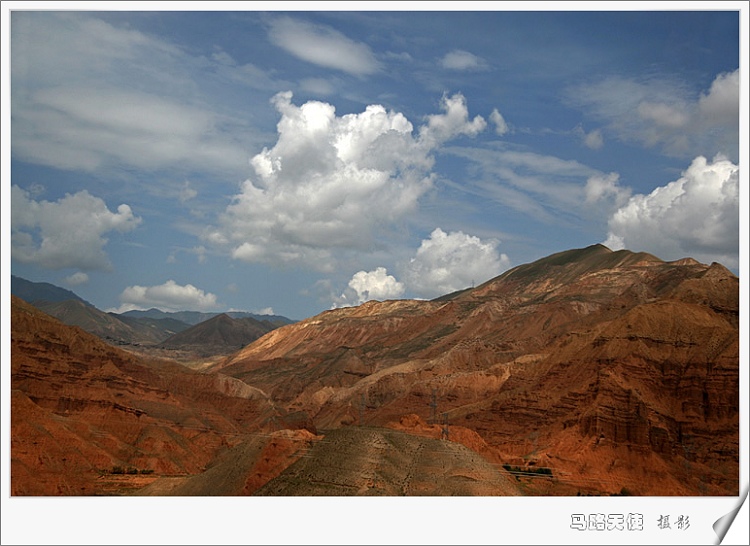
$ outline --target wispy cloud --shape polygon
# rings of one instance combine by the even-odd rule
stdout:
[[[89,14],[63,12],[13,13],[12,114],[12,153],[15,158],[52,167],[93,172],[119,167],[153,170],[170,168],[195,169],[212,172],[239,172],[247,163],[246,145],[256,137],[251,131],[239,131],[244,122],[222,110],[210,97],[211,81],[229,83],[229,71],[236,75],[243,67],[228,67],[222,55],[213,60],[191,55],[166,41],[129,28],[108,23]]]
[[[188,164],[217,167],[229,162],[241,163],[246,154],[235,145],[216,135],[218,119],[210,112],[141,92],[101,87],[50,87],[33,94],[26,104],[16,106],[13,139],[13,152],[19,158],[65,169],[92,171],[115,165],[122,165],[152,170]]]
[[[479,70],[487,68],[487,64],[485,60],[465,50],[456,49],[449,52],[440,60],[442,67],[451,70],[463,71],[470,70]]]
[[[593,150],[598,150],[604,147],[604,137],[601,129],[596,129],[586,132],[580,124],[573,129],[573,134],[579,137],[584,146]]]
[[[543,222],[563,224],[573,220],[598,216],[604,219],[614,207],[619,206],[629,190],[620,186],[617,173],[604,173],[580,162],[532,152],[506,149],[451,147],[443,150],[471,161],[475,165],[476,176],[465,180],[459,187],[466,191],[477,194]],[[594,188],[600,180],[607,180],[608,188],[597,192]],[[592,195],[597,195],[597,208],[590,207]]]
[[[322,25],[318,25],[284,16],[273,19],[270,25],[269,38],[276,45],[302,60],[327,68],[338,70],[357,76],[365,76],[373,74],[381,70],[381,65],[373,52],[367,44],[353,40],[336,30]]]
[[[736,162],[739,152],[739,69],[733,72],[718,74],[709,89],[697,96],[689,92],[686,85],[679,82],[652,78],[641,80],[612,77],[587,85],[578,85],[567,92],[569,102],[583,108],[590,115],[605,124],[608,132],[624,141],[661,149],[665,153],[678,157],[692,158],[698,155],[712,156],[720,152]]]

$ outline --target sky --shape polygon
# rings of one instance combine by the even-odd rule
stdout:
[[[678,3],[588,2],[585,11],[548,11],[549,4],[477,2],[430,4],[437,11],[423,11],[422,3],[368,4],[372,9],[339,11],[337,3],[317,4],[319,11],[308,11],[308,3],[196,3],[187,11],[176,11],[183,3],[67,3],[3,2],[9,31],[2,36],[10,64],[4,75],[3,120],[10,120],[10,138],[3,138],[3,255],[12,275],[68,288],[100,309],[115,312],[151,308],[213,312],[236,310],[303,319],[333,308],[393,298],[432,298],[485,282],[508,269],[565,250],[601,243],[614,250],[646,251],[668,261],[689,256],[704,263],[719,262],[740,274],[741,199],[739,161],[745,149],[747,80],[740,86],[740,9],[746,2],[696,3],[681,11]]]

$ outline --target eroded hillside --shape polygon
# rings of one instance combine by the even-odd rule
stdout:
[[[248,430],[255,430],[261,422],[277,415],[272,403],[262,392],[223,374],[199,374],[171,361],[142,359],[110,346],[80,328],[67,326],[13,296],[11,307],[11,492],[15,495],[63,495],[119,493],[122,489],[137,488],[160,475],[187,475],[201,472],[219,452],[238,443]]]
[[[737,277],[719,264],[706,265],[690,260],[668,263],[651,256],[597,246],[562,253],[517,268],[476,288],[432,302],[406,301],[369,302],[359,307],[333,310],[275,331],[215,367],[262,389],[284,408],[305,412],[320,428],[336,428],[357,423],[380,426],[415,413],[428,421],[473,429],[501,458],[517,466],[553,465],[568,484],[584,491],[617,492],[623,489],[640,494],[736,494],[738,484],[739,294]]]
[[[14,494],[112,494],[119,490],[111,473],[114,468],[136,469],[126,486],[142,495],[565,495],[588,494],[687,495],[737,495],[739,474],[739,281],[721,264],[704,265],[689,259],[668,263],[648,254],[611,250],[598,245],[561,253],[513,269],[477,287],[431,301],[372,301],[356,307],[332,310],[303,321],[275,329],[243,349],[214,362],[200,373],[171,362],[118,351],[79,329],[67,327],[14,298],[12,313],[12,477]]]

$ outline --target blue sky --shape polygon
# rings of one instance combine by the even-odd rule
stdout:
[[[34,10],[34,2],[8,2],[10,79],[10,139],[2,139],[10,176],[2,184],[7,240],[2,249],[13,275],[66,287],[105,311],[144,309],[219,311],[240,310],[304,318],[334,307],[392,298],[430,298],[486,281],[510,268],[559,251],[596,244],[652,253],[667,261],[689,256],[707,264],[717,260],[739,274],[740,219],[740,109],[740,9],[746,2],[704,3],[704,10],[678,11],[678,3],[588,3],[593,11],[550,12],[523,2],[523,11],[500,11],[510,4],[460,3],[467,11],[420,11],[423,5],[375,4],[372,11],[338,11],[334,2],[323,11],[270,7],[270,11],[243,11],[248,4],[214,3],[192,5],[199,11],[134,11],[130,3],[73,3],[80,11]]]

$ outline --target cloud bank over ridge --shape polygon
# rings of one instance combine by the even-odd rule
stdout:
[[[641,194],[634,195],[610,217],[608,236],[604,244],[615,250],[623,248],[634,250],[644,250],[668,260],[689,256],[705,263],[717,261],[729,267],[739,266],[736,258],[739,248],[739,166],[719,155],[710,162],[703,156],[695,158],[679,179],[657,188],[647,195]]]

